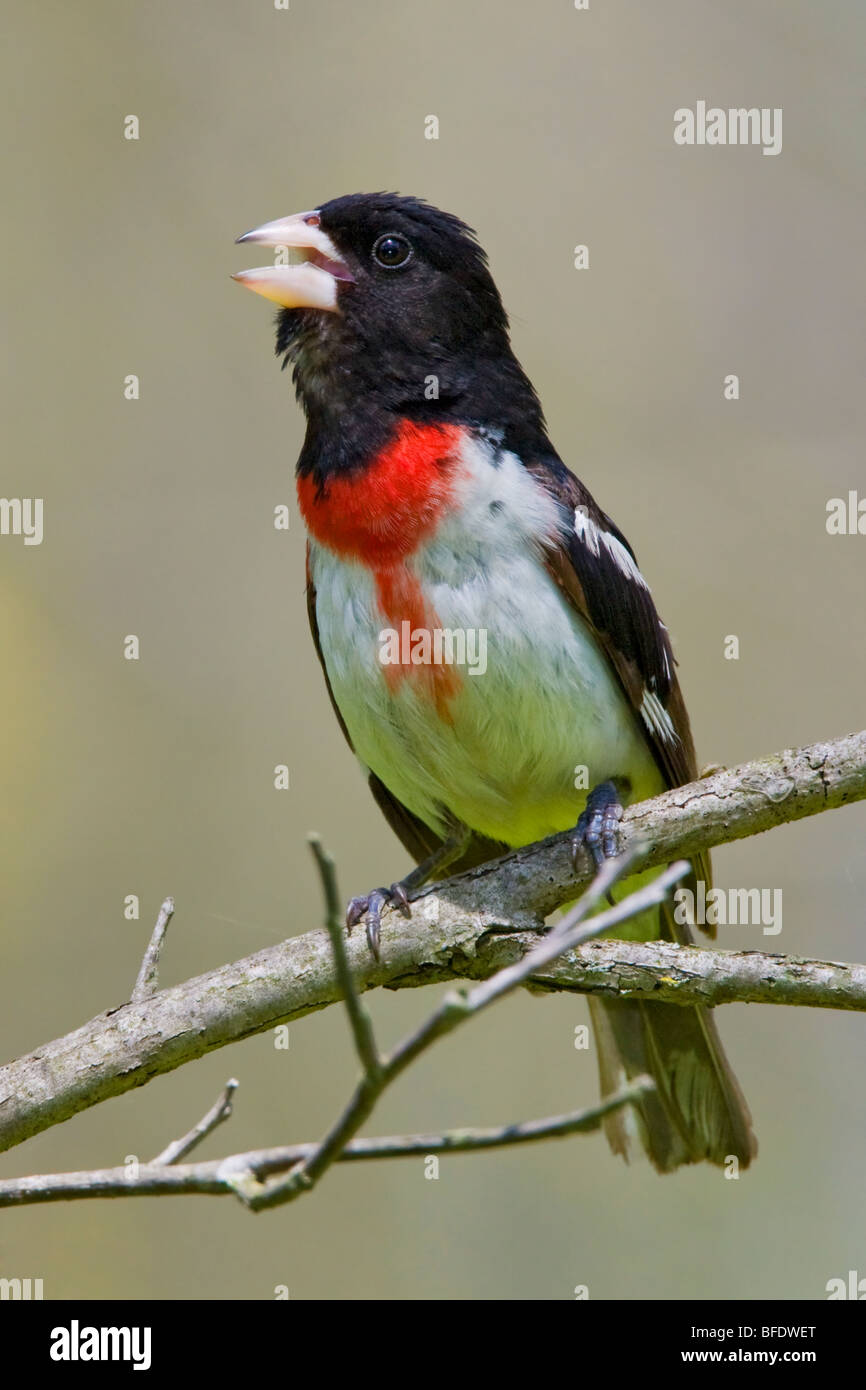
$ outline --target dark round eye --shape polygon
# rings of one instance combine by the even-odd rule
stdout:
[[[385,234],[377,239],[373,247],[373,255],[378,264],[386,268],[398,268],[404,266],[411,258],[413,249],[409,241],[400,234]]]

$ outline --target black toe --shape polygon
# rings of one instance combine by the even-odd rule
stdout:
[[[575,861],[580,848],[586,848],[592,856],[597,868],[601,867],[606,859],[615,858],[619,851],[619,826],[623,813],[623,808],[618,790],[612,781],[607,781],[595,787],[589,794],[585,808],[578,819],[572,843],[572,851]]]
[[[381,915],[384,908],[391,905],[397,906],[405,917],[411,917],[410,901],[406,888],[402,882],[396,882],[390,888],[380,887],[372,890],[369,894],[352,898],[348,905],[346,915],[346,926],[348,934],[362,918],[366,917],[366,937],[371,952],[376,960],[380,960],[380,933]]]

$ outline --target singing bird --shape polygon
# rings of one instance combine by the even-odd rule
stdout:
[[[418,866],[400,882],[351,900],[348,926],[366,917],[368,941],[378,954],[380,914],[387,902],[409,911],[410,894],[426,879],[466,868],[556,832],[572,829],[598,861],[615,853],[622,806],[695,779],[697,772],[692,738],[668,636],[629,543],[557,454],[549,438],[539,399],[511,348],[507,315],[475,233],[463,221],[417,198],[379,193],[343,196],[248,232],[238,241],[290,249],[296,259],[241,272],[233,278],[279,305],[276,349],[291,372],[308,425],[297,466],[298,499],[308,533],[307,596],[313,638],[339,725],[366,773],[374,799]],[[618,1110],[606,1124],[612,1148],[628,1158],[642,1146],[660,1172],[697,1161],[749,1163],[756,1150],[748,1111],[708,1009],[589,998],[604,1095],[639,1073],[650,1073],[656,1086],[636,1108]],[[690,940],[667,903],[625,925],[636,939]],[[709,861],[699,856],[692,876],[709,882]]]

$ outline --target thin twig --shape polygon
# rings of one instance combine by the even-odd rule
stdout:
[[[157,993],[160,955],[167,931],[175,911],[175,903],[173,897],[169,896],[162,903],[148,947],[143,958],[136,982],[130,999],[130,1003],[140,1003]]]
[[[413,1062],[436,1041],[530,978],[535,971],[587,940],[663,901],[671,885],[689,871],[689,865],[683,860],[659,874],[657,878],[610,909],[557,934],[552,933],[521,961],[502,970],[491,979],[469,991],[450,992],[431,1016],[382,1061],[378,1078],[365,1074],[342,1113],[314,1151],[286,1175],[261,1183],[252,1181],[247,1173],[237,1185],[238,1196],[254,1211],[286,1204],[314,1187],[368,1118],[385,1089]],[[595,891],[593,902],[610,886],[612,869],[602,866],[603,885]],[[580,917],[579,908],[569,915]]]
[[[230,1079],[216,1102],[202,1118],[185,1136],[172,1142],[157,1156],[150,1162],[154,1165],[171,1165],[176,1163],[194,1149],[216,1128],[231,1117],[233,1110],[233,1096],[240,1083],[235,1079]]]
[[[246,1173],[257,1179],[289,1169],[317,1149],[313,1142],[255,1151],[195,1164],[169,1166],[155,1162],[140,1166],[133,1177],[127,1167],[38,1175],[0,1181],[0,1208],[41,1204],[55,1201],[140,1196],[186,1195],[237,1195],[237,1173]],[[650,1077],[638,1077],[594,1107],[552,1117],[493,1128],[466,1128],[435,1134],[418,1134],[354,1139],[337,1158],[338,1163],[436,1155],[460,1154],[513,1146],[597,1131],[607,1115],[627,1104],[635,1103],[654,1088]]]
[[[645,851],[645,847],[639,839],[635,839],[618,856],[604,861],[580,898],[552,929],[551,936],[558,937],[565,934],[587,917],[602,899],[608,895],[614,885],[626,876]]]
[[[325,922],[332,948],[338,983],[343,995],[357,1052],[365,1074],[372,1084],[377,1084],[381,1074],[381,1063],[370,1018],[360,999],[347,955],[344,918],[340,900],[334,861],[324,849],[318,835],[309,835],[308,840],[321,876],[326,906]]]
[[[563,931],[552,932],[515,964],[502,969],[467,993],[461,990],[449,993],[431,1017],[396,1049],[384,1065],[388,1081],[400,1072],[436,1039],[450,1032],[467,1018],[473,1016],[536,976],[554,961],[600,934],[662,902],[671,886],[689,871],[688,862],[681,861],[671,866],[651,882],[585,923],[580,921],[579,905],[572,911],[579,921]],[[606,890],[606,883],[595,895],[596,901]]]

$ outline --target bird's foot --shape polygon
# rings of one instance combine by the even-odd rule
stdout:
[[[367,919],[366,932],[369,947],[376,960],[380,959],[379,940],[381,912],[386,906],[396,906],[405,917],[411,917],[410,898],[434,875],[439,874],[459,857],[467,847],[472,834],[466,826],[459,826],[433,852],[402,879],[388,888],[380,887],[366,895],[353,898],[348,905],[346,923],[348,933],[366,915]]]
[[[591,855],[598,870],[606,860],[615,857],[619,854],[620,824],[623,813],[623,807],[618,790],[613,781],[607,781],[598,785],[589,793],[585,808],[578,819],[572,840],[572,861],[576,869],[581,850],[586,849]],[[608,892],[608,900],[613,903],[612,895]]]
[[[388,888],[382,887],[372,890],[369,894],[351,898],[346,913],[346,923],[347,933],[351,933],[353,927],[366,915],[366,937],[371,952],[377,961],[380,959],[380,927],[382,910],[389,906],[397,906],[406,918],[412,916],[407,888],[405,882],[396,882]]]

